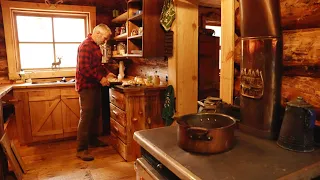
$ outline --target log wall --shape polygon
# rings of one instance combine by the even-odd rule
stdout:
[[[281,17],[283,32],[283,67],[282,90],[282,105],[285,106],[285,102],[295,99],[297,96],[301,96],[309,103],[314,106],[317,113],[318,120],[320,116],[320,39],[320,0],[311,0],[307,1],[303,0],[280,0],[281,10]],[[234,55],[235,67],[240,68],[240,63],[241,57],[240,50],[240,39],[235,39],[235,53]],[[240,21],[240,16],[239,9],[236,9],[235,16],[236,36],[240,36],[241,32],[239,31]],[[235,80],[234,89],[235,95],[239,95],[240,84],[239,83],[240,79],[238,74],[235,73]]]

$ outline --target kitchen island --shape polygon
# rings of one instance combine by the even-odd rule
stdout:
[[[320,176],[320,148],[310,153],[301,153],[285,150],[278,146],[275,141],[261,139],[236,131],[235,134],[237,141],[233,149],[227,152],[211,155],[196,154],[187,152],[178,147],[177,142],[177,126],[171,126],[155,129],[138,131],[134,133],[134,138],[144,150],[158,161],[156,168],[164,169],[163,166],[167,168],[179,178],[184,179],[207,179],[211,180],[230,179],[291,179],[310,179]]]

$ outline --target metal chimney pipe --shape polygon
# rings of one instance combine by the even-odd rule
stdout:
[[[241,52],[240,95],[241,122],[239,125],[240,130],[262,138],[272,139],[276,139],[279,133],[281,125],[280,112],[282,68],[282,50],[283,46],[282,39],[280,4],[279,0],[239,0],[241,19],[240,23],[241,39]]]

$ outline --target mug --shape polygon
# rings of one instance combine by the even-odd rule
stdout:
[[[131,36],[139,35],[138,34],[138,30],[137,29],[133,29],[131,32]]]

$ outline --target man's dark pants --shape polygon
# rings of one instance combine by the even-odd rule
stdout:
[[[77,151],[87,150],[89,145],[90,141],[94,140],[98,137],[99,123],[100,107],[101,109],[100,103],[101,105],[101,92],[100,88],[92,88],[90,89],[83,89],[79,92],[80,98],[79,96],[80,110],[80,118],[78,126],[77,139],[78,144]]]

